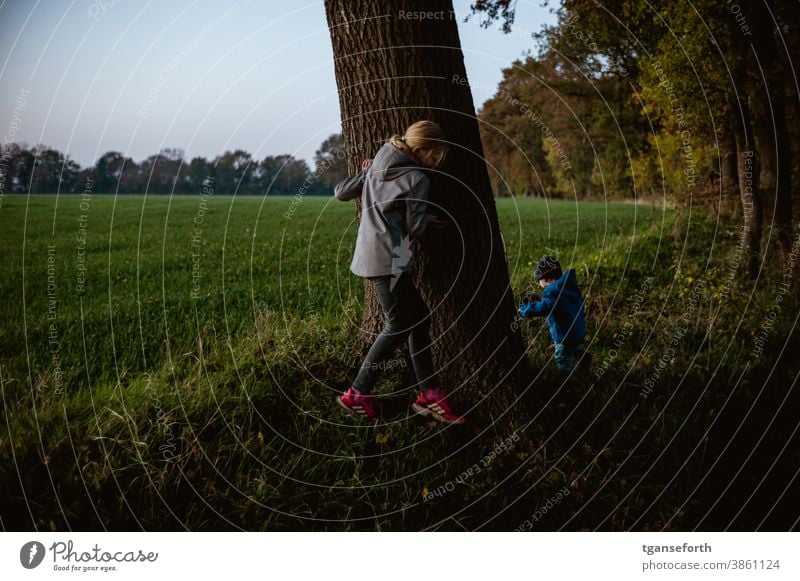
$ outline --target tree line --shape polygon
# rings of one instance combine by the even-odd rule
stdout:
[[[323,141],[314,157],[315,169],[311,170],[305,160],[299,160],[288,154],[265,157],[259,160],[244,150],[227,151],[211,160],[197,156],[187,160],[182,150],[167,148],[138,162],[116,151],[107,152],[100,157],[93,166],[82,168],[71,158],[58,150],[42,145],[30,147],[24,144],[12,143],[3,147],[0,157],[0,191],[10,193],[80,193],[88,189],[95,193],[141,194],[200,194],[204,183],[211,178],[215,185],[215,194],[258,195],[293,195],[300,192],[311,195],[329,194],[333,185],[346,176],[346,161],[341,134],[333,134]]]
[[[770,232],[784,254],[791,248],[792,212],[800,205],[791,185],[800,181],[800,93],[796,58],[800,53],[800,3],[784,0],[769,3],[701,0],[690,5],[662,0],[648,2],[564,0],[557,11],[557,23],[531,36],[539,42],[539,53],[517,61],[506,70],[496,94],[479,111],[482,138],[495,194],[578,198],[664,198],[684,204],[706,202],[724,214],[743,219],[751,270],[756,269],[761,240]],[[486,24],[499,18],[509,31],[515,14],[501,2],[478,2],[477,9],[486,13]]]

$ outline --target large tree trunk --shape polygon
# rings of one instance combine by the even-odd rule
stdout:
[[[735,131],[729,122],[722,122],[719,129],[720,159],[720,214],[735,219],[740,219],[741,202],[738,179],[737,147]],[[724,114],[724,119],[730,119],[732,112],[728,111]]]
[[[758,274],[762,231],[762,225],[763,205],[758,186],[758,175],[759,169],[754,150],[755,145],[753,137],[749,107],[746,98],[742,97],[734,110],[736,114],[737,124],[736,137],[739,186],[742,203],[743,217],[744,259],[742,263],[750,276],[754,277]]]
[[[754,133],[759,164],[759,190],[764,202],[764,220],[772,242],[777,243],[784,257],[791,251],[792,241],[791,163],[784,94],[784,83],[788,73],[782,65],[783,61],[776,47],[773,30],[774,24],[766,8],[762,6],[753,6],[748,11],[753,23],[753,43],[756,53],[751,61],[753,70],[754,90],[752,94],[759,102],[758,118],[754,125]]]
[[[761,248],[763,205],[762,198],[758,187],[759,181],[759,170],[758,159],[755,153],[755,142],[752,125],[752,115],[748,100],[748,80],[747,72],[752,56],[751,48],[738,31],[733,31],[732,85],[729,89],[729,97],[727,109],[731,111],[731,120],[734,126],[737,155],[737,164],[739,188],[742,203],[743,219],[742,243],[744,247],[741,266],[753,279],[758,274]],[[729,26],[734,27],[731,20]]]
[[[792,214],[790,181],[791,175],[788,141],[786,137],[785,120],[781,117],[780,122],[777,118],[779,108],[776,100],[773,104],[775,119],[763,118],[753,125],[759,164],[759,187],[764,203],[764,225],[770,235],[770,245],[766,246],[767,253],[772,250],[768,247],[775,243],[785,258],[791,250]]]
[[[355,174],[362,159],[371,157],[392,133],[400,133],[415,120],[429,119],[441,124],[452,145],[443,171],[431,173],[430,208],[450,220],[448,228],[427,233],[421,244],[414,279],[432,315],[433,358],[442,386],[452,392],[455,403],[465,410],[476,406],[467,420],[496,421],[502,416],[516,424],[518,410],[514,403],[523,393],[528,376],[523,342],[513,323],[515,310],[493,196],[458,37],[457,25],[450,0],[379,1],[369,0],[325,0],[325,5],[333,47],[344,137],[347,145],[349,170]],[[363,326],[369,337],[383,326],[380,307],[370,287],[366,284]],[[438,19],[417,20],[406,16],[411,12],[440,14]]]

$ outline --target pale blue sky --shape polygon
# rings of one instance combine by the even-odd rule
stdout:
[[[330,39],[322,1],[244,0],[229,3],[209,0],[152,1],[114,0],[5,0],[0,6],[0,133],[7,137],[13,125],[16,141],[47,144],[69,154],[84,167],[108,150],[118,150],[138,161],[166,146],[184,149],[188,157],[200,155],[210,159],[227,149],[243,148],[258,158],[285,152],[310,161],[323,138],[341,129]],[[471,0],[454,0],[461,39],[476,108],[494,93],[503,68],[535,46],[530,33],[555,20],[549,9],[540,7],[540,0],[518,0],[515,31],[505,36],[497,27],[482,29],[475,18],[463,24]],[[26,108],[14,107],[22,93]]]

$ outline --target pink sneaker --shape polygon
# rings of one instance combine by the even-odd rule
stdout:
[[[463,424],[464,418],[453,413],[448,402],[446,400],[446,394],[444,390],[440,389],[427,389],[421,391],[415,402],[412,405],[412,409],[418,414],[424,416],[430,415],[435,419],[444,423]]]
[[[355,387],[350,387],[344,394],[336,397],[337,401],[342,407],[351,412],[369,419],[377,419],[378,415],[375,406],[374,397],[367,395],[362,395]]]

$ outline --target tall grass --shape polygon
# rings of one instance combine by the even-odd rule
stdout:
[[[494,447],[512,434],[435,426],[408,416],[409,394],[396,374],[386,374],[378,387],[386,417],[375,427],[341,415],[332,398],[352,377],[358,364],[355,340],[363,298],[360,280],[347,273],[355,234],[353,206],[319,199],[212,198],[204,209],[194,197],[95,196],[85,211],[77,197],[6,197],[2,207],[2,313],[0,378],[6,427],[0,436],[4,527],[47,529],[247,529],[372,530],[516,528],[565,487],[570,491],[534,528],[624,528],[751,527],[771,505],[771,526],[780,527],[787,515],[775,502],[790,473],[771,461],[792,459],[790,404],[796,403],[797,362],[785,354],[796,352],[797,282],[780,302],[781,312],[767,338],[772,349],[754,355],[754,338],[775,308],[781,273],[767,268],[756,283],[726,276],[736,259],[736,224],[716,224],[700,211],[679,215],[658,206],[500,199],[498,206],[513,286],[518,293],[531,284],[533,265],[542,253],[557,254],[564,264],[576,268],[586,297],[592,369],[565,383],[554,369],[545,324],[536,320],[521,327],[536,374],[523,400],[531,420],[520,441],[498,453]],[[80,214],[87,225],[86,282],[76,292]],[[711,509],[718,492],[729,497]],[[768,484],[755,489],[762,475]]]

